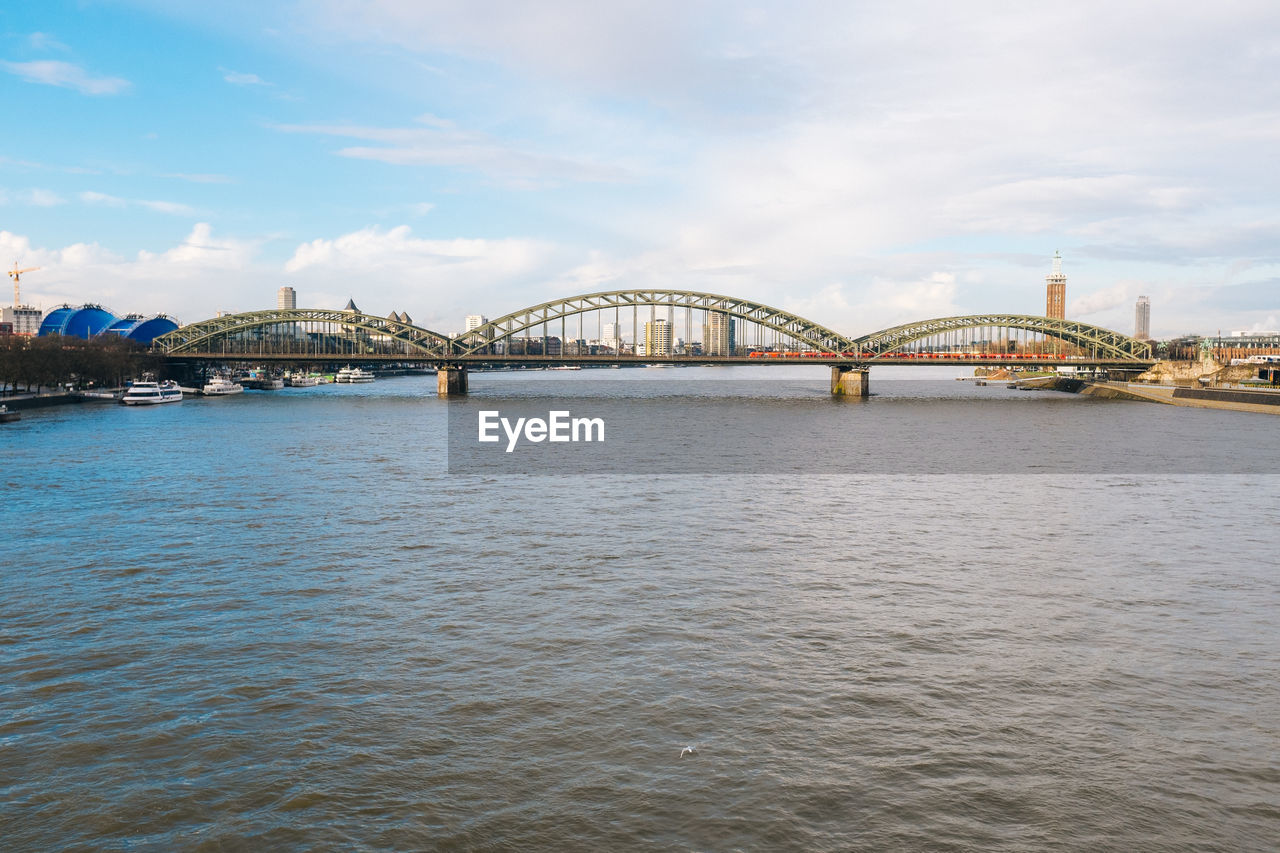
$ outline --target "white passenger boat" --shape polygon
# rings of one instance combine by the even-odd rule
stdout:
[[[202,393],[206,396],[225,396],[243,393],[244,389],[243,386],[230,380],[224,376],[216,376],[211,379],[203,386]]]
[[[183,393],[175,382],[167,381],[160,383],[153,381],[140,381],[132,383],[121,399],[121,403],[127,405],[150,405],[174,402],[180,402],[183,398]]]
[[[313,387],[321,383],[318,376],[313,376],[299,372],[295,372],[286,377],[287,384],[291,387]]]
[[[373,382],[375,378],[372,373],[357,367],[347,366],[338,371],[335,377],[335,382],[340,383],[360,383]]]

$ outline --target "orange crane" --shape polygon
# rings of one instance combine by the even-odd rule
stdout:
[[[19,287],[21,274],[41,269],[38,267],[32,267],[19,270],[16,261],[12,270],[8,271],[8,275],[13,279],[14,285],[14,308],[19,307],[20,299]]]

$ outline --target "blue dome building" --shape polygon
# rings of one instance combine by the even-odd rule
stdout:
[[[48,313],[42,320],[38,332],[38,336],[55,335],[73,336],[88,340],[101,334],[112,334],[138,342],[149,346],[155,338],[179,328],[179,323],[162,313],[147,318],[140,314],[131,314],[118,318],[99,305],[87,304],[77,307],[64,304]]]
[[[155,338],[177,329],[178,325],[174,320],[162,314],[147,318],[137,314],[132,314],[117,320],[104,330],[104,334],[111,333],[149,346]]]
[[[77,308],[65,305],[51,312],[42,321],[38,334],[42,336],[54,334],[78,337],[85,339],[91,338],[103,331],[116,321],[115,316],[98,305],[87,304]]]
[[[43,318],[38,331],[39,336],[54,334],[62,334],[67,320],[77,309],[67,305],[63,305],[50,312]]]

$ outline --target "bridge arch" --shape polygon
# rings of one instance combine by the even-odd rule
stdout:
[[[1148,360],[1151,356],[1149,344],[1115,331],[1079,321],[1028,315],[998,314],[985,314],[940,318],[915,322],[882,330],[856,339],[856,351],[871,354],[871,360],[898,351],[914,342],[948,333],[987,327],[996,329],[1023,330],[1059,340],[1099,357],[1108,357],[1117,359]]]
[[[252,353],[251,349],[240,349],[239,345],[249,345],[264,338],[267,330],[276,329],[276,338],[294,336],[300,357],[308,354],[308,345],[317,343],[316,335],[348,345],[349,354],[402,351],[408,354],[442,355],[450,352],[451,342],[449,337],[392,317],[384,318],[349,310],[323,309],[277,309],[227,315],[188,325],[158,337],[153,341],[152,348],[166,355],[225,352],[232,353]]]
[[[455,352],[468,355],[482,353],[495,344],[539,328],[546,328],[550,322],[590,312],[648,307],[664,307],[721,314],[771,330],[805,348],[833,354],[846,352],[855,345],[852,339],[822,325],[789,312],[760,303],[729,296],[691,291],[659,289],[607,291],[562,298],[519,310],[485,323],[455,341]]]

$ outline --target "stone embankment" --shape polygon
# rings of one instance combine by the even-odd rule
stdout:
[[[1190,387],[1195,386],[1233,384],[1256,376],[1257,365],[1224,365],[1213,359],[1201,361],[1160,361],[1134,379],[1135,382],[1152,384]]]
[[[1236,383],[1255,377],[1256,365],[1223,366],[1215,361],[1200,362],[1161,362],[1131,381],[1096,381],[1063,376],[1016,383],[1020,386],[1074,393],[1106,399],[1128,399],[1187,407],[1220,409],[1275,414],[1280,414],[1280,391],[1240,387]]]

